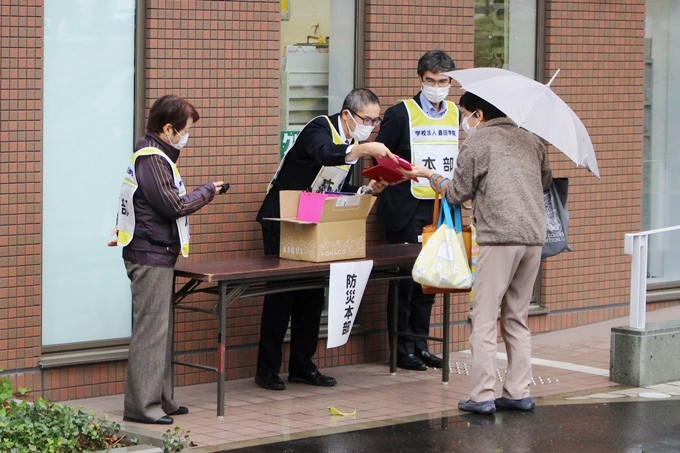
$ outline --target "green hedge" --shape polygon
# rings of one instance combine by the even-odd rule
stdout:
[[[95,417],[93,413],[85,413],[81,410],[56,403],[48,402],[40,397],[34,404],[13,397],[26,394],[28,389],[19,389],[16,394],[8,377],[1,377],[0,382],[0,440],[0,452],[13,453],[37,452],[44,453],[68,453],[108,449],[123,445],[124,436],[119,436],[120,424],[109,421],[106,417],[102,419]],[[126,441],[124,445],[134,445],[136,441]]]

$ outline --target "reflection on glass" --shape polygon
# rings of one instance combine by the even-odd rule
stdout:
[[[43,188],[42,295],[42,345],[49,346],[129,337],[131,329],[131,307],[129,285],[119,250],[103,246],[109,240],[117,208],[117,196],[133,145],[135,0],[99,1],[72,1],[44,1]],[[99,134],[83,133],[83,131],[103,131]]]
[[[680,46],[680,2],[665,0],[646,0],[645,52],[645,87],[643,140],[644,152],[643,164],[642,229],[649,230],[680,225],[680,212],[677,208],[680,198],[680,147],[674,145],[680,141],[680,129],[676,125],[680,110],[680,61],[677,57],[677,50]],[[648,276],[651,282],[680,282],[680,231],[650,235],[649,247]]]
[[[536,21],[536,0],[475,0],[475,67],[497,67],[511,70],[534,79],[535,71]]]
[[[354,87],[355,31],[355,0],[287,0],[288,18],[281,22],[281,105],[280,109],[281,127],[281,153],[289,149],[296,134],[307,122],[317,116],[339,112],[344,96]]]

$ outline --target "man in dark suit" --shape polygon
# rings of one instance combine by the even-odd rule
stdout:
[[[359,88],[351,91],[345,99],[340,113],[330,116],[320,116],[313,119],[303,128],[291,149],[286,153],[274,177],[256,219],[262,226],[265,255],[278,255],[280,243],[280,223],[266,218],[280,218],[279,191],[284,190],[338,191],[362,193],[380,193],[388,183],[371,180],[366,186],[356,187],[347,183],[349,168],[360,158],[364,156],[396,158],[384,144],[375,142],[366,142],[375,126],[381,123],[380,115],[381,111],[378,97],[370,90]],[[291,325],[291,337],[288,381],[320,386],[332,386],[337,383],[334,378],[321,374],[312,360],[317,348],[320,320],[325,300],[323,288],[267,295],[264,299],[256,375],[255,380],[260,387],[271,390],[284,390],[285,385],[278,375],[282,361],[282,347],[289,320]]]
[[[446,100],[452,79],[441,73],[455,69],[454,63],[448,54],[442,51],[428,51],[419,59],[417,71],[422,89],[411,99],[399,102],[387,109],[376,141],[384,143],[392,152],[416,165],[422,165],[452,175],[458,151],[458,111],[456,105]],[[421,241],[422,228],[432,222],[434,193],[426,180],[422,179],[416,183],[407,181],[386,188],[381,197],[377,211],[378,220],[385,226],[388,243],[417,243]],[[398,308],[398,330],[416,335],[428,336],[431,312],[434,302],[434,295],[423,294],[421,286],[411,280],[407,280],[399,285]],[[442,359],[429,353],[427,341],[421,338],[399,336],[397,342],[397,366],[405,369],[421,371],[428,367],[442,368]],[[393,294],[392,282],[388,296],[388,323],[392,320]],[[406,275],[411,275],[412,268],[403,268],[399,271]]]

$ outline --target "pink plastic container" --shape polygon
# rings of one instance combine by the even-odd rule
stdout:
[[[300,199],[298,207],[298,216],[297,214],[298,221],[303,221],[315,223],[319,223],[325,200],[334,197],[339,197],[341,194],[323,193],[302,192],[300,195]]]

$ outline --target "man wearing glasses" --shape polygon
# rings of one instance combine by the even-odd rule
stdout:
[[[458,152],[458,111],[454,102],[446,101],[452,80],[442,73],[456,69],[454,63],[446,52],[436,50],[426,52],[418,61],[417,72],[421,89],[413,98],[398,102],[386,110],[376,141],[384,143],[391,151],[415,165],[420,165],[452,176]],[[386,229],[388,243],[419,243],[423,227],[432,222],[434,192],[426,179],[422,178],[416,182],[408,180],[385,189],[377,209],[377,216]],[[434,303],[434,295],[423,294],[421,286],[411,280],[406,280],[399,285],[397,330],[426,337],[429,333],[431,310]],[[426,339],[399,336],[397,342],[397,366],[406,369],[420,371],[430,368],[442,368],[442,359],[429,353]],[[388,321],[392,319],[393,293],[391,282],[388,297]],[[412,268],[403,268],[399,271],[405,275],[411,275]]]
[[[348,184],[347,177],[351,166],[363,156],[396,158],[384,144],[375,142],[366,142],[375,127],[381,122],[380,116],[381,109],[378,97],[370,90],[359,88],[351,91],[344,100],[341,112],[334,115],[316,117],[304,126],[294,144],[282,160],[271,182],[257,218],[262,228],[265,255],[278,255],[280,243],[280,223],[266,218],[280,218],[279,194],[280,190],[309,190],[315,192],[343,191],[364,194],[381,192],[388,183],[372,180],[366,185],[359,187]],[[323,288],[266,295],[264,299],[261,323],[257,368],[255,380],[260,387],[270,390],[282,390],[286,387],[278,374],[280,370],[284,337],[290,320],[291,332],[288,382],[321,386],[332,386],[336,384],[335,378],[321,374],[311,358],[316,354],[321,315],[325,301]]]

